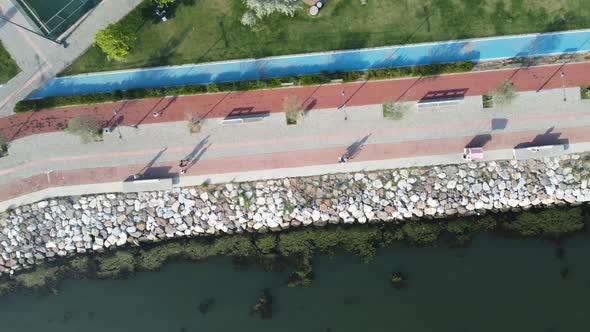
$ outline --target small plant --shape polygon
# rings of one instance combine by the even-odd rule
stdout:
[[[198,308],[200,313],[203,314],[203,315],[208,313],[211,308],[215,303],[215,299],[213,298],[206,298],[202,301],[201,301]]]
[[[590,99],[590,87],[580,87],[581,99]]]
[[[100,140],[102,136],[102,131],[103,127],[101,121],[91,116],[85,115],[79,115],[69,120],[66,130],[69,133],[80,137],[83,143],[88,143],[94,141]]]
[[[6,138],[2,135],[0,135],[0,157],[1,157],[7,154],[8,148]]]
[[[399,272],[396,272],[392,274],[391,278],[391,282],[394,287],[399,290],[403,289],[407,287],[407,278],[403,273]]]
[[[397,121],[403,118],[403,117],[408,110],[408,108],[407,104],[395,103],[397,102],[389,101],[391,102],[387,102],[382,105],[383,109],[383,117],[392,120]]]
[[[511,104],[514,99],[517,95],[512,83],[509,80],[504,81],[489,94],[492,96],[494,106],[495,105],[502,106],[507,106]]]
[[[493,97],[489,95],[483,95],[482,97],[483,107],[486,108],[492,108],[494,104],[493,101]]]
[[[199,118],[193,117],[192,116],[188,118],[188,122],[187,124],[189,131],[191,134],[200,132],[202,128],[202,122]]]
[[[272,314],[273,310],[272,305],[272,297],[268,289],[264,289],[256,304],[252,308],[251,315],[259,315],[260,318],[264,319],[268,319],[272,318]]]
[[[220,89],[218,85],[214,83],[209,83],[211,84],[207,84],[206,88],[208,93],[215,93],[220,92]]]
[[[286,120],[288,125],[293,125],[297,123],[303,112],[303,107],[299,99],[295,96],[287,96],[284,101],[284,111],[286,115]]]
[[[325,72],[320,73],[322,74],[308,75],[307,75],[299,77],[299,85],[305,86],[314,85],[319,85],[327,83],[329,83],[331,80],[330,76]]]
[[[345,72],[342,76],[344,82],[351,82],[359,80],[362,76],[362,72],[356,71],[351,71],[349,72]]]
[[[154,3],[160,7],[163,7],[168,5],[172,5],[176,0],[153,0]]]
[[[239,194],[239,198],[240,196],[244,202],[244,205],[246,209],[250,209],[249,208],[251,204],[252,197],[248,198],[248,196],[246,196],[245,192],[243,192]]]

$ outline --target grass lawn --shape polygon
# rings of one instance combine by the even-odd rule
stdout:
[[[590,7],[587,0],[370,0],[367,5],[361,5],[359,0],[330,0],[319,16],[314,19],[307,14],[307,7],[303,4],[294,18],[277,15],[262,20],[252,29],[241,26],[239,20],[245,9],[240,0],[177,0],[183,3],[176,10],[175,17],[167,22],[157,22],[153,20],[148,0],[121,22],[137,29],[138,43],[129,55],[127,62],[109,62],[99,49],[92,47],[62,74],[66,75],[98,71],[192,63],[319,51],[356,48],[488,36],[576,29],[590,27]]]
[[[17,65],[10,55],[4,48],[0,41],[0,84],[4,84],[17,74],[18,74],[19,70]]]

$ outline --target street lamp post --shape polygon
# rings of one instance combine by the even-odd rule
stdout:
[[[563,100],[564,102],[568,100],[567,99],[565,88],[565,73],[563,70],[560,75],[561,77],[562,84]]]
[[[342,104],[341,108],[344,114],[345,114],[345,118],[343,119],[347,120],[346,109],[345,111],[346,103],[346,94],[345,90],[342,90],[341,94],[342,98]]]

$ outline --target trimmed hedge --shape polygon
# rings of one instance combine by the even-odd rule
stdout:
[[[175,87],[141,89],[82,95],[66,96],[21,101],[17,103],[14,109],[16,113],[68,106],[93,104],[126,100],[153,98],[178,95],[194,95],[204,93],[243,91],[278,88],[287,83],[303,86],[326,84],[335,79],[341,79],[345,82],[357,81],[361,79],[370,80],[378,80],[409,77],[428,76],[453,73],[468,72],[472,70],[474,65],[472,62],[458,62],[456,63],[442,64],[397,68],[390,67],[365,71],[336,72],[332,73],[322,72],[321,74],[247,81],[241,81],[222,83],[214,83],[206,85],[191,85]]]
[[[40,99],[19,101],[16,105],[13,112],[17,113],[32,111],[38,111],[43,109],[77,105],[93,104],[118,101],[162,97],[172,95],[190,95],[199,94],[207,92],[205,86],[199,85],[190,85],[186,86],[161,88],[155,88],[141,89],[122,91],[115,91],[111,93],[102,93],[82,95],[51,97]]]

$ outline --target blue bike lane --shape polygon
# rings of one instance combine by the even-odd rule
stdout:
[[[590,51],[590,29],[554,33],[521,35],[463,40],[351,50],[304,54],[188,65],[96,73],[55,78],[49,81],[47,85],[33,93],[30,99],[58,96],[111,92],[117,90],[125,90],[176,86],[192,84],[204,84],[314,74],[324,72],[365,70],[389,67],[402,67],[464,61],[474,62],[507,59],[518,57],[529,57],[586,52]]]

